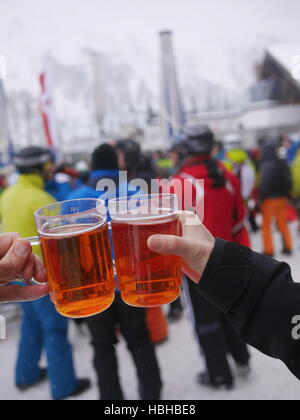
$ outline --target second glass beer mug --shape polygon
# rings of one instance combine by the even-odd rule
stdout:
[[[39,238],[36,238],[41,247],[49,285],[51,299],[59,313],[67,317],[76,318],[87,317],[100,313],[109,307],[114,299],[115,284],[105,204],[102,200],[90,199],[81,199],[52,204],[37,211],[35,217]]]
[[[109,210],[112,220],[113,239],[118,280],[118,287],[121,292],[123,301],[131,306],[144,307],[152,307],[170,303],[179,297],[182,278],[182,259],[173,255],[163,256],[151,251],[147,245],[148,238],[155,234],[162,234],[182,236],[181,227],[178,217],[178,205],[177,196],[170,194],[136,196],[110,200],[109,205]]]

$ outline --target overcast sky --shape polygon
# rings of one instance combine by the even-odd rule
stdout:
[[[172,29],[175,34],[174,38],[176,51],[181,72],[184,73],[184,65],[192,64],[196,72],[209,79],[230,85],[229,74],[229,64],[233,51],[239,51],[263,44],[267,39],[276,42],[300,43],[299,19],[300,15],[300,0],[103,0],[0,0],[0,54],[6,57],[8,65],[8,79],[7,84],[9,88],[20,87],[36,89],[36,76],[40,71],[45,53],[49,51],[68,64],[79,62],[82,48],[89,46],[97,50],[125,56],[144,72],[149,73],[144,77],[150,79],[153,68],[158,68],[159,54],[157,32],[163,29]]]

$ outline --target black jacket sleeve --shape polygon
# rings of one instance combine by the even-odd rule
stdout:
[[[284,263],[280,263],[256,253],[247,248],[217,239],[215,248],[200,283],[196,287],[200,293],[223,312],[227,314],[232,323],[239,331],[244,340],[265,354],[283,361],[296,377],[300,379],[300,342],[294,334],[295,328],[293,321],[296,315],[300,315],[300,285],[293,282],[289,266]]]

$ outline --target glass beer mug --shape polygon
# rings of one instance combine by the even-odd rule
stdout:
[[[170,303],[179,297],[182,278],[182,258],[172,255],[160,255],[150,250],[147,245],[148,238],[155,234],[164,234],[182,236],[181,225],[178,219],[178,201],[176,196],[171,194],[162,194],[158,195],[151,195],[127,197],[109,200],[109,211],[112,221],[113,240],[119,289],[124,302],[132,306],[143,307],[154,307]]]
[[[33,245],[40,245],[42,250],[50,292],[51,299],[59,313],[66,317],[75,318],[88,317],[100,313],[110,307],[114,300],[115,284],[113,266],[105,205],[104,201],[95,199],[81,199],[52,204],[42,208],[35,213],[35,220],[39,236],[35,238],[28,238]]]

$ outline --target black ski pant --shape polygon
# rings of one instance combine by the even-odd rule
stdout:
[[[94,350],[94,365],[98,378],[98,383],[102,400],[124,400],[124,395],[120,383],[118,371],[118,364],[115,346],[118,342],[117,335],[117,329],[119,328],[127,343],[128,348],[132,356],[136,368],[139,386],[139,392],[142,400],[159,400],[161,395],[162,381],[161,383],[160,371],[154,347],[149,338],[149,334],[146,323],[146,310],[142,308],[134,308],[127,305],[122,301],[119,293],[116,293],[116,299],[112,306],[101,314],[87,319],[87,324],[90,330],[92,337],[92,343]]]
[[[246,366],[249,362],[250,356],[246,345],[239,335],[229,322],[228,318],[205,299],[201,295],[196,289],[192,281],[187,280],[186,289],[189,295],[188,298],[192,307],[192,313],[196,333],[200,346],[205,358],[207,370],[210,377],[213,382],[218,378],[223,378],[228,381],[232,379],[232,373],[227,358],[227,354],[230,353],[237,364]]]

